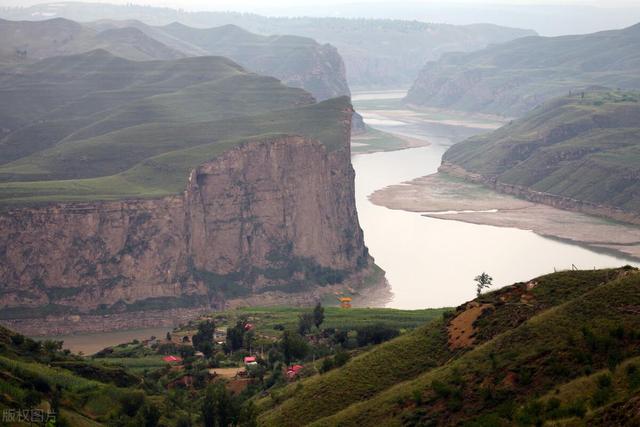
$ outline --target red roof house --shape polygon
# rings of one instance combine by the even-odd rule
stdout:
[[[293,379],[298,376],[298,375],[303,368],[303,366],[301,365],[293,365],[287,369],[287,376],[289,379]]]
[[[244,357],[244,363],[247,364],[252,364],[257,363],[256,361],[256,357],[254,356],[246,356],[248,357]]]
[[[167,356],[163,357],[163,361],[167,362],[168,363],[178,363],[182,362],[182,358],[178,356],[174,356],[170,355],[172,356]]]

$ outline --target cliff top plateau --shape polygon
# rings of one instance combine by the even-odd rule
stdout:
[[[287,134],[303,135],[322,141],[330,150],[344,146],[345,140],[341,123],[350,106],[347,98],[339,98],[317,104],[306,91],[285,86],[275,79],[250,73],[228,59],[217,57],[199,57],[162,61],[132,61],[114,56],[103,49],[75,55],[55,57],[6,69],[0,76],[0,91],[3,102],[0,108],[3,126],[0,142],[0,198],[3,205],[28,202],[105,200],[138,197],[159,197],[184,191],[191,168],[241,143],[270,135]]]

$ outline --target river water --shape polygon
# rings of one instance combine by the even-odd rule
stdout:
[[[581,269],[621,266],[627,264],[638,265],[631,260],[594,252],[582,247],[542,237],[530,231],[509,228],[469,224],[458,221],[429,218],[417,213],[394,210],[372,204],[367,197],[376,190],[436,172],[444,152],[453,142],[441,128],[434,127],[432,122],[422,124],[416,122],[414,113],[406,111],[411,118],[405,122],[398,118],[398,110],[387,120],[381,112],[358,109],[369,125],[386,132],[406,135],[427,140],[431,146],[388,152],[354,155],[352,160],[356,175],[356,201],[360,223],[365,235],[365,242],[378,265],[385,270],[394,296],[388,307],[405,309],[456,306],[475,297],[474,277],[486,270],[494,279],[494,288],[528,280],[547,273],[576,266]],[[354,96],[354,101],[375,99],[376,94],[368,94]],[[389,100],[389,94],[383,94],[384,99]],[[455,129],[449,134],[456,135]]]

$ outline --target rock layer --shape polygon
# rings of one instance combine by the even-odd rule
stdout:
[[[341,283],[355,284],[349,279],[368,265],[369,259],[357,217],[354,198],[354,172],[351,165],[348,137],[343,148],[329,152],[321,142],[298,136],[276,136],[241,144],[192,170],[184,194],[153,200],[131,200],[85,203],[71,203],[13,209],[0,214],[0,273],[2,317],[20,330],[20,319],[49,316],[92,315],[153,309],[167,309],[220,306],[229,298],[240,298],[262,292],[300,292]],[[69,330],[74,330],[78,322],[69,322]]]

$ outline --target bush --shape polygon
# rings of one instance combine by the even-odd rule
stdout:
[[[346,364],[350,359],[350,354],[344,351],[340,350],[338,350],[335,355],[334,358],[334,363],[335,367],[340,367]]]
[[[328,357],[323,360],[323,361],[321,365],[320,370],[321,373],[325,373],[329,371],[334,368],[334,364],[333,359],[334,358]]]
[[[627,379],[630,389],[634,391],[640,387],[640,370],[637,365],[633,364],[627,365],[626,371]]]
[[[383,342],[394,338],[399,335],[399,330],[392,328],[380,323],[357,328],[357,342],[360,347],[370,344],[379,344]]]

